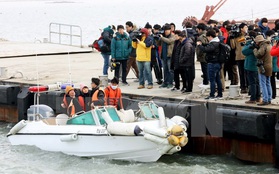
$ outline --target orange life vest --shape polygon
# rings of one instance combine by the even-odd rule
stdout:
[[[112,86],[108,86],[107,88],[106,86],[105,93],[106,98],[107,102],[107,105],[111,105],[116,107],[116,109],[119,101],[119,99],[121,103],[121,100],[120,99],[122,95],[121,94],[121,90],[120,88],[116,88],[114,91],[111,87]],[[119,104],[122,106],[122,103]]]
[[[104,94],[105,92],[101,89],[97,89],[93,94],[91,100],[93,103],[99,101],[98,95],[101,90]],[[106,104],[106,99],[104,104],[105,106]]]
[[[72,117],[76,112],[75,111],[75,107],[72,100],[73,100],[72,98],[70,104],[68,104],[66,97],[66,95],[64,95],[63,102],[67,108],[67,114],[71,116]],[[71,108],[71,112],[70,110]]]
[[[78,99],[79,103],[84,111],[86,111],[84,97],[83,96],[79,96]]]

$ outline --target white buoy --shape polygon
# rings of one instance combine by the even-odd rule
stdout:
[[[144,138],[158,144],[164,144],[168,145],[169,143],[167,139],[165,138],[163,138],[153,135],[147,133],[147,134],[144,135]]]
[[[10,131],[9,134],[13,134],[13,135],[20,131],[21,129],[27,125],[27,122],[24,120],[22,120],[16,124]]]
[[[169,150],[166,154],[169,154],[170,155],[177,152],[181,151],[181,147],[179,146],[175,146]]]
[[[160,127],[162,128],[166,128],[167,127],[165,115],[164,110],[162,107],[158,107],[159,122]]]
[[[60,140],[63,142],[67,142],[76,141],[78,138],[77,134],[71,134],[69,135],[64,135],[60,136]]]
[[[107,127],[107,131],[111,134],[120,135],[128,136],[132,136],[136,134],[134,133],[136,125],[134,124],[125,123],[119,122],[110,122],[112,123],[108,123]]]
[[[167,130],[162,129],[158,128],[150,127],[144,127],[143,130],[146,134],[147,133],[157,136],[165,138],[167,137]]]

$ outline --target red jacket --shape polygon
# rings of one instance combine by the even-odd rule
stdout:
[[[271,56],[277,56],[277,67],[279,67],[279,58],[278,60],[279,56],[279,45],[275,45],[271,48],[270,52]]]
[[[224,43],[227,43],[227,41],[229,34],[226,28],[222,27],[220,29],[224,38],[225,38]]]

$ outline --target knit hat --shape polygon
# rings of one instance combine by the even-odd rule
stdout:
[[[82,84],[80,84],[80,89],[82,92],[83,88],[88,88],[86,85]]]
[[[100,79],[96,78],[92,78],[91,81],[93,83],[98,86],[99,86],[100,82]]]
[[[148,30],[146,28],[142,28],[140,32],[145,34],[147,38],[148,34]]]
[[[65,93],[66,94],[67,94],[72,90],[73,90],[75,89],[71,86],[66,86]]]
[[[257,43],[261,42],[265,40],[263,36],[264,35],[258,35],[257,37],[256,35],[255,42]]]
[[[152,29],[152,26],[148,23],[150,22],[147,22],[144,28],[151,29]]]
[[[161,29],[161,26],[158,24],[156,24],[152,27],[157,30]]]

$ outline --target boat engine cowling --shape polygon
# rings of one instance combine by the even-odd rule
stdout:
[[[27,117],[29,121],[34,121],[39,119],[43,119],[51,117],[54,117],[54,113],[53,109],[46,105],[40,104],[38,105],[31,105],[29,109],[27,111]]]

